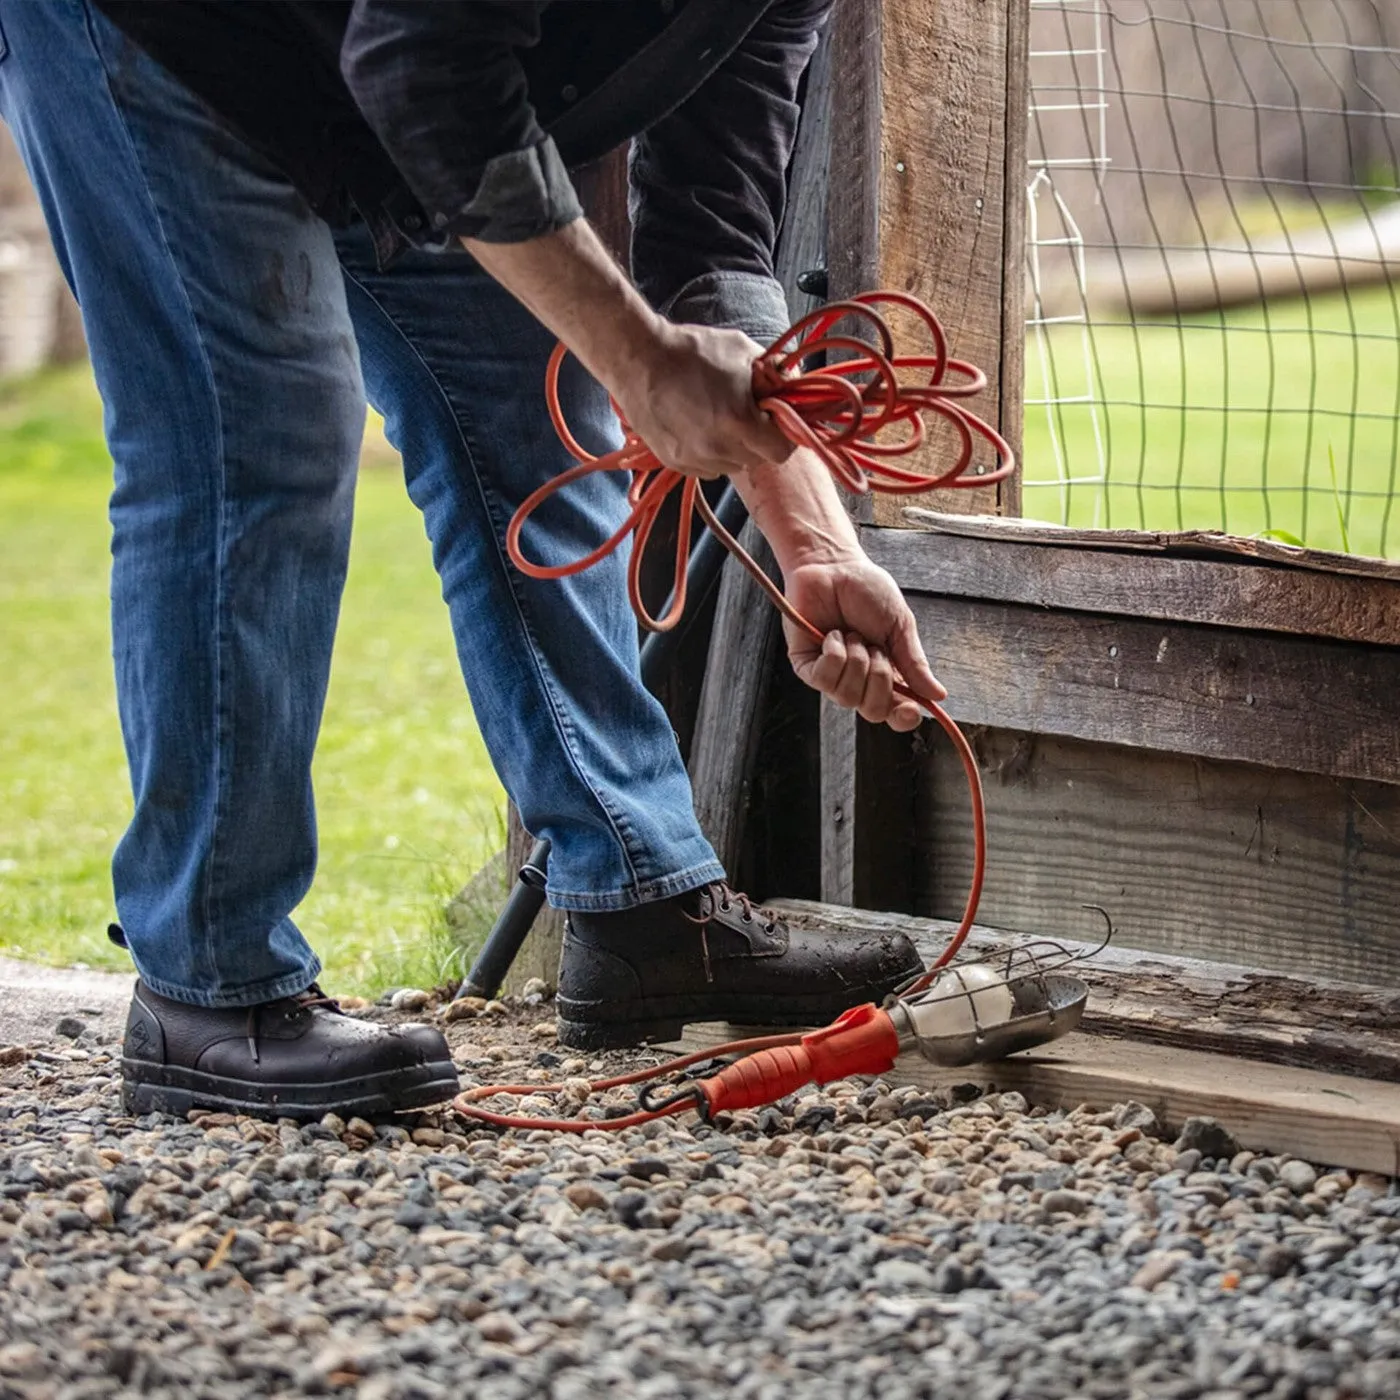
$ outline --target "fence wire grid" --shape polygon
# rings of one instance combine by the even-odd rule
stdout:
[[[1400,303],[1392,279],[1400,274],[1400,0],[1030,0],[1025,514],[1076,525],[1156,529],[1213,528],[1364,554],[1400,556],[1400,520],[1394,519],[1400,444]]]

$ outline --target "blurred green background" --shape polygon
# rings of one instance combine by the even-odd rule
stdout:
[[[504,841],[504,800],[468,706],[421,520],[405,495],[396,457],[372,426],[360,476],[352,557],[315,777],[320,816],[321,860],[315,888],[295,916],[327,963],[326,987],[340,993],[367,993],[391,984],[430,985],[459,970],[457,944],[442,912],[446,902]],[[130,814],[130,796],[115,709],[107,602],[109,461],[102,438],[100,404],[85,364],[0,385],[0,862],[0,954],[129,969],[129,959],[104,936],[112,914],[109,855]],[[459,932],[468,943],[485,932],[489,902]]]

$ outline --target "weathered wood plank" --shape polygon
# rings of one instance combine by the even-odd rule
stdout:
[[[841,191],[841,198],[828,203],[827,266],[830,297],[836,299],[877,287],[879,274],[882,107],[882,56],[885,4],[843,3],[836,5],[831,23],[832,117],[830,156],[830,187]]]
[[[1021,431],[1024,322],[1023,257],[1028,0],[913,0],[869,5],[849,0],[835,10],[831,186],[842,198],[829,200],[827,268],[832,298],[884,286],[910,290],[927,301],[942,318],[956,352],[987,371],[990,385],[977,404],[1016,443]],[[908,886],[907,834],[878,819],[878,834],[864,832],[865,812],[884,815],[909,811],[907,747],[868,741],[855,719],[824,709],[822,724],[822,879],[825,892],[881,891],[894,902]],[[970,511],[1019,509],[1018,487],[928,493],[922,503]],[[854,518],[902,526],[908,498],[866,499],[851,504]],[[928,470],[947,457],[952,435],[935,429],[922,458]],[[894,317],[896,335],[919,334]],[[880,793],[882,802],[868,802],[865,793]]]
[[[1005,731],[972,734],[985,779],[990,855],[980,918],[994,927],[1053,936],[1084,936],[1086,901],[1106,907],[1116,923],[1120,945],[1383,987],[1400,987],[1400,788]],[[951,747],[934,735],[919,768],[915,910],[949,919],[960,914],[971,872],[972,850],[965,781]]]
[[[1026,107],[1024,81],[1009,89],[1009,30],[1023,19],[1024,0],[987,4],[979,0],[902,0],[884,5],[880,39],[878,234],[875,286],[907,289],[925,300],[943,321],[955,354],[982,367],[989,377],[988,391],[972,406],[996,419],[1002,407],[1019,410],[1018,396],[1002,401],[1002,374],[1016,371],[1020,351],[1005,340],[1024,340],[1022,252],[1007,250],[1007,204],[1024,202],[1024,162],[1009,172],[1017,140],[1008,143],[1009,127],[1024,128]],[[998,511],[1003,504],[997,487],[929,493],[918,498],[877,498],[873,516],[880,524],[904,525],[903,508],[913,500],[953,511]],[[952,455],[955,438],[940,425],[918,460],[929,471]],[[1008,277],[1019,291],[1011,322],[1006,319]],[[1008,121],[1008,100],[1017,104]]]
[[[1375,985],[1286,976],[1263,969],[1110,946],[1088,957],[1096,944],[1065,938],[1061,944],[1083,958],[1072,970],[1089,985],[1091,995],[1081,1028],[1088,1032],[1323,1071],[1400,1081],[1400,990],[1379,990]],[[778,900],[770,903],[795,925],[860,935],[897,932],[907,934],[929,962],[943,951],[957,923],[806,901]],[[1025,935],[975,926],[965,946],[968,956],[986,956],[1026,942]],[[1075,916],[1091,934],[1098,916],[1075,910]]]
[[[913,1084],[934,1090],[972,1082],[988,1090],[1019,1091],[1032,1103],[1069,1108],[1084,1104],[1100,1110],[1131,1099],[1145,1104],[1174,1132],[1191,1115],[1217,1118],[1246,1148],[1265,1153],[1288,1153],[1314,1162],[1391,1175],[1400,1174],[1400,1085],[1085,1034],[1074,1034],[1043,1048],[988,1065],[943,1070],[911,1054],[903,1055],[884,1079],[895,1085]],[[707,1048],[751,1029],[718,1024],[693,1025],[672,1048],[679,1053]]]
[[[1008,0],[1006,20],[1006,80],[1003,185],[1003,250],[1001,362],[998,378],[1000,429],[1020,462],[1023,449],[1025,361],[1026,251],[1028,204],[1026,196],[1030,95],[1029,68],[1030,34],[1030,0]],[[1022,509],[1022,471],[998,485],[998,512],[1007,516],[1019,516]]]
[[[856,714],[823,699],[821,709],[822,898],[860,906],[902,909],[914,907],[916,823],[914,783],[916,768],[913,737],[862,721]]]
[[[824,900],[842,904],[855,904],[855,888],[856,728],[859,717],[823,698],[820,712],[821,826],[821,892]]]
[[[1082,529],[1041,521],[990,515],[963,515],[911,507],[907,508],[908,523],[929,532],[992,540],[1004,540],[1103,550],[1178,554],[1190,557],[1215,557],[1237,560],[1253,560],[1311,571],[1400,580],[1400,562],[1296,546],[1257,537],[1241,537],[1208,530],[1150,531],[1131,529]]]
[[[861,536],[868,554],[890,571],[903,590],[1026,604],[1041,607],[1152,618],[1400,646],[1400,573],[1393,579],[1310,572],[1246,560],[1238,562],[968,537],[865,527]]]
[[[841,191],[841,197],[827,200],[827,264],[829,296],[833,301],[881,286],[881,217],[885,20],[890,7],[883,4],[844,3],[836,5],[832,23],[832,115],[830,155],[830,189]],[[855,836],[859,798],[857,779],[879,781],[881,776],[867,771],[857,755],[857,717],[823,700],[819,720],[820,776],[820,878],[823,897],[853,903],[857,878]],[[857,522],[872,519],[872,499],[845,497],[846,508]],[[912,788],[906,786],[904,794],[912,810]]]
[[[722,864],[732,873],[736,868],[745,831],[750,796],[749,785],[755,762],[768,683],[780,653],[781,629],[775,608],[745,570],[729,558],[722,577],[689,766],[697,818]],[[739,541],[769,573],[777,573],[772,552],[756,526],[747,523]]]
[[[949,696],[946,709],[959,721],[1345,777],[1400,783],[1400,649],[1092,614],[1049,612],[1018,605],[915,594],[910,601]]]

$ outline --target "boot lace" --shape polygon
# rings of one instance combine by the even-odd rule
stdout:
[[[300,993],[278,1000],[293,1003],[298,1009],[309,1009],[320,1005],[338,1013],[342,1010],[338,1001],[326,995],[316,982]],[[258,1047],[259,1015],[266,1008],[277,1005],[277,1000],[253,1005],[248,1008],[246,1035],[250,1054],[254,1064],[260,1064],[260,1052]]]
[[[682,910],[684,917],[699,927],[703,965],[707,983],[713,983],[713,977],[707,931],[709,923],[717,913],[726,913],[737,904],[742,923],[752,923],[758,919],[765,934],[774,932],[777,918],[760,906],[756,906],[746,894],[735,890],[724,881],[714,881],[701,890],[697,906],[700,912],[695,915]]]

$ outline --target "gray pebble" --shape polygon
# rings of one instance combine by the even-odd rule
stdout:
[[[1207,1117],[1191,1117],[1186,1120],[1175,1144],[1179,1151],[1198,1150],[1204,1158],[1231,1159],[1241,1151],[1239,1142],[1215,1119]]]
[[[1290,1160],[1279,1167],[1277,1179],[1296,1195],[1302,1195],[1312,1190],[1318,1179],[1316,1170],[1306,1162],[1299,1160]]]
[[[1049,1213],[1066,1213],[1077,1216],[1082,1215],[1089,1209],[1092,1203],[1091,1198],[1085,1193],[1064,1189],[1057,1189],[1045,1193],[1041,1201],[1042,1209]]]
[[[1395,1400],[1400,1363],[1400,1203],[1384,1182],[1225,1149],[1221,1140],[1177,1148],[1178,1170],[1118,1134],[1154,1136],[1152,1114],[1140,1103],[1098,1112],[1028,1111],[1020,1096],[840,1083],[709,1127],[688,1116],[615,1134],[494,1133],[436,1114],[376,1125],[332,1116],[305,1127],[207,1115],[200,1123],[117,1116],[117,1060],[69,1061],[64,1053],[0,1066],[0,1392],[78,1400],[119,1394],[226,1399],[245,1394],[355,1394],[362,1400],[480,1396],[484,1400],[589,1400],[608,1392],[652,1400],[791,1400],[891,1399],[1031,1400]],[[600,1077],[645,1064],[648,1052],[563,1059],[529,1035],[540,1016],[508,998],[495,1013],[447,1026],[474,1081]],[[590,1097],[596,1111],[627,1112],[632,1092]]]

